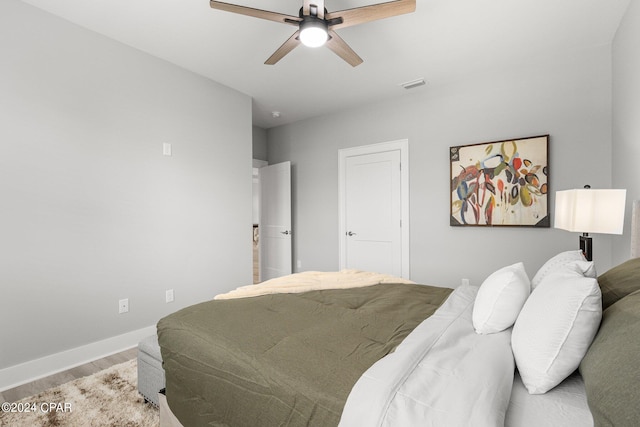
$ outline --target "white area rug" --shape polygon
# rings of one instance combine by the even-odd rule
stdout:
[[[134,359],[99,372],[93,375],[76,380],[51,389],[37,395],[26,398],[18,402],[3,404],[0,414],[0,426],[15,427],[60,426],[79,427],[91,426],[100,427],[159,427],[159,413],[157,409],[144,401],[137,391],[137,360]]]

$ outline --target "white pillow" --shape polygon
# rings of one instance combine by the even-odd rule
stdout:
[[[482,334],[497,333],[512,326],[530,293],[530,282],[522,262],[520,262],[496,271],[486,278],[479,289],[475,300],[472,318],[474,327],[477,333]]]
[[[549,259],[537,272],[531,281],[532,290],[538,286],[544,277],[569,263],[577,261],[587,261],[581,250],[575,250],[573,251],[568,251],[562,252]],[[595,267],[592,262],[589,269],[583,272],[584,276],[595,278],[597,277]]]
[[[601,291],[595,278],[585,277],[579,271],[586,266],[574,263],[548,274],[532,292],[515,323],[512,334],[512,347],[519,372],[528,391],[532,394],[542,394],[553,388],[576,370],[589,347],[598,329],[602,315]]]

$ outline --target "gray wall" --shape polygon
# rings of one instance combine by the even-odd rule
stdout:
[[[252,126],[252,141],[253,159],[262,160],[266,161],[268,157],[267,148],[267,131],[264,129],[257,126]]]
[[[0,323],[3,327],[0,349],[0,369],[152,325],[165,314],[251,281],[251,99],[242,94],[59,19],[16,0],[0,1],[0,277]],[[118,315],[118,299],[130,299],[130,313]],[[162,142],[173,143],[173,157],[162,156]],[[174,288],[176,301],[165,305],[165,289]]]
[[[489,74],[441,86],[426,86],[392,100],[268,130],[269,162],[293,161],[294,260],[301,260],[303,270],[334,270],[338,268],[338,176],[337,163],[338,149],[408,138],[410,154],[411,279],[424,283],[458,286],[461,278],[469,278],[478,285],[489,273],[502,266],[522,260],[532,276],[545,260],[559,251],[578,248],[578,234],[554,229],[508,228],[500,229],[449,227],[449,171],[448,148],[452,146],[545,134],[550,134],[551,191],[581,187],[588,182],[594,187],[608,187],[611,183],[611,46],[598,46],[588,50],[568,53],[562,57],[542,57]],[[603,271],[611,266],[611,239],[607,236],[596,236],[594,244],[597,269]]]
[[[632,209],[632,201],[640,199],[640,169],[637,164],[640,159],[640,9],[640,1],[631,1],[627,12],[619,28],[613,44],[613,185],[617,188],[627,188],[627,212],[625,226],[625,234],[621,237],[616,237],[614,243],[614,260],[618,263],[629,258],[630,236],[630,216]]]

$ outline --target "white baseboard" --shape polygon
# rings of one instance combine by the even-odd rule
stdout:
[[[156,333],[156,325],[147,327],[62,352],[54,354],[3,369],[0,369],[0,392],[7,390],[68,369],[135,347],[144,338]]]

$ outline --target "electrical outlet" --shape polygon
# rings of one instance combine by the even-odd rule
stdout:
[[[470,282],[468,278],[463,278],[461,279],[461,283],[464,287],[466,284],[466,286],[470,285]]]
[[[165,297],[166,303],[169,303],[174,301],[174,290],[172,289],[168,290],[166,290]]]
[[[129,302],[128,298],[124,299],[119,300],[119,314],[127,313],[129,310]]]

